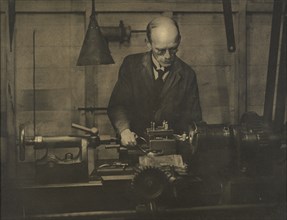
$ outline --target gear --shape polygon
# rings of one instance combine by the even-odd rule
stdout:
[[[145,167],[136,171],[132,184],[135,192],[141,197],[148,200],[152,200],[158,198],[164,191],[168,183],[168,178],[165,172],[155,167]]]

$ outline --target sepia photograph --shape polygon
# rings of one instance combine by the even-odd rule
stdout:
[[[287,0],[0,0],[1,137],[1,204],[0,220],[217,220],[286,220],[286,181],[287,97],[286,56]]]

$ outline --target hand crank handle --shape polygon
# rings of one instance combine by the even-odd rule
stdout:
[[[80,130],[84,131],[93,135],[98,135],[99,132],[97,128],[96,127],[90,128],[88,128],[84,126],[73,123],[72,122],[72,127]]]

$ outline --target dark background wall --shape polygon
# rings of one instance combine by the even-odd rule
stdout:
[[[52,135],[65,135],[78,133],[71,128],[71,122],[89,126],[96,125],[99,129],[101,134],[115,135],[105,111],[95,113],[78,111],[78,107],[91,106],[106,107],[112,90],[117,78],[118,70],[123,59],[128,54],[147,51],[145,40],[145,33],[133,33],[129,42],[122,43],[110,42],[109,47],[116,64],[88,67],[80,67],[76,64],[91,12],[91,1],[81,0],[16,0],[16,19],[12,52],[9,51],[7,1],[1,0],[1,127],[2,131],[1,142],[1,156],[3,163],[16,160],[18,128],[20,124],[25,124],[26,134],[30,136],[34,135],[34,117],[33,110],[35,104],[36,134],[45,136]],[[153,18],[163,14],[168,16],[172,16],[178,21],[182,35],[182,42],[177,55],[193,67],[197,75],[204,120],[208,123],[237,123],[241,114],[246,111],[255,111],[262,116],[263,109],[270,35],[271,30],[272,0],[232,0],[234,29],[237,49],[234,53],[228,52],[225,31],[221,0],[160,0],[156,1],[148,0],[96,0],[97,19],[100,26],[118,26],[120,19],[133,30],[145,30],[147,23]],[[35,71],[36,102],[33,104],[33,71]],[[34,156],[32,151],[28,151],[27,156],[33,161]]]

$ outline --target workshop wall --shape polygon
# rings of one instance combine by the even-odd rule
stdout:
[[[272,16],[269,14],[251,14],[247,16],[247,29],[248,27],[247,36],[247,61],[248,91],[247,96],[248,110],[257,112],[259,115],[263,115],[263,110],[265,94],[267,71],[269,52],[271,29]]]
[[[7,145],[7,128],[6,130],[7,125],[6,102],[6,76],[5,71],[6,73],[5,66],[5,57],[3,52],[5,49],[5,41],[6,43],[5,34],[5,22],[6,24],[5,18],[6,18],[4,13],[1,13],[1,9],[0,12],[0,65],[1,89],[0,87],[1,95],[1,121],[0,119],[1,125],[1,141],[0,146],[4,146]],[[1,148],[1,161],[6,161],[6,157],[3,155],[6,155],[6,148],[2,147]]]
[[[21,124],[25,123],[27,130],[27,135],[33,135],[31,129],[33,129],[33,110],[35,107],[36,113],[36,133],[48,135],[66,135],[72,132],[71,127],[71,121],[79,123],[81,116],[77,110],[77,106],[84,106],[84,69],[76,67],[75,65],[84,34],[84,25],[85,23],[83,14],[79,14],[67,13],[63,14],[31,13],[21,13],[17,15],[17,20],[15,28],[15,55],[17,98],[17,124]],[[35,88],[35,103],[33,103],[33,80]],[[36,77],[33,79],[33,73]]]
[[[83,67],[77,67],[76,64],[85,33],[91,11],[91,1],[79,0],[48,1],[18,0],[16,6],[16,18],[13,47],[13,53],[8,52],[9,44],[8,40],[6,8],[1,7],[1,98],[1,114],[5,117],[8,100],[6,79],[8,74],[16,76],[13,86],[15,90],[15,126],[17,131],[20,124],[26,124],[27,135],[34,135],[34,107],[36,111],[36,134],[45,136],[50,135],[64,135],[78,133],[71,128],[71,123],[88,124],[86,114],[82,111],[78,111],[78,107],[92,104],[96,107],[106,107],[112,90],[117,78],[120,65],[124,57],[129,54],[147,51],[145,40],[145,33],[133,33],[129,42],[122,43],[116,42],[109,42],[110,49],[116,64],[98,66],[93,68]],[[272,0],[263,0],[233,1],[233,18],[236,43],[237,47],[241,42],[242,36],[246,36],[246,48],[237,48],[235,53],[228,52],[227,47],[221,0],[144,1],[140,0],[134,1],[96,0],[97,19],[100,26],[118,26],[120,19],[124,22],[125,26],[130,26],[132,30],[145,30],[147,23],[153,18],[162,14],[171,15],[178,21],[182,34],[182,42],[177,55],[190,64],[197,74],[201,102],[204,120],[209,123],[237,123],[239,112],[238,91],[241,84],[237,81],[244,72],[240,72],[240,53],[246,51],[247,91],[247,110],[252,110],[262,114],[267,68],[271,22]],[[114,134],[105,111],[97,111],[92,118],[102,134]],[[85,79],[89,82],[87,71],[93,73],[94,103],[86,103]],[[240,23],[239,6],[246,1],[246,28],[244,34],[240,30]],[[36,93],[34,104],[33,97],[33,74],[35,70],[34,84]],[[6,6],[6,2],[2,1],[2,6]],[[9,66],[13,66],[12,70],[8,71]],[[2,120],[1,126],[6,122]]]

